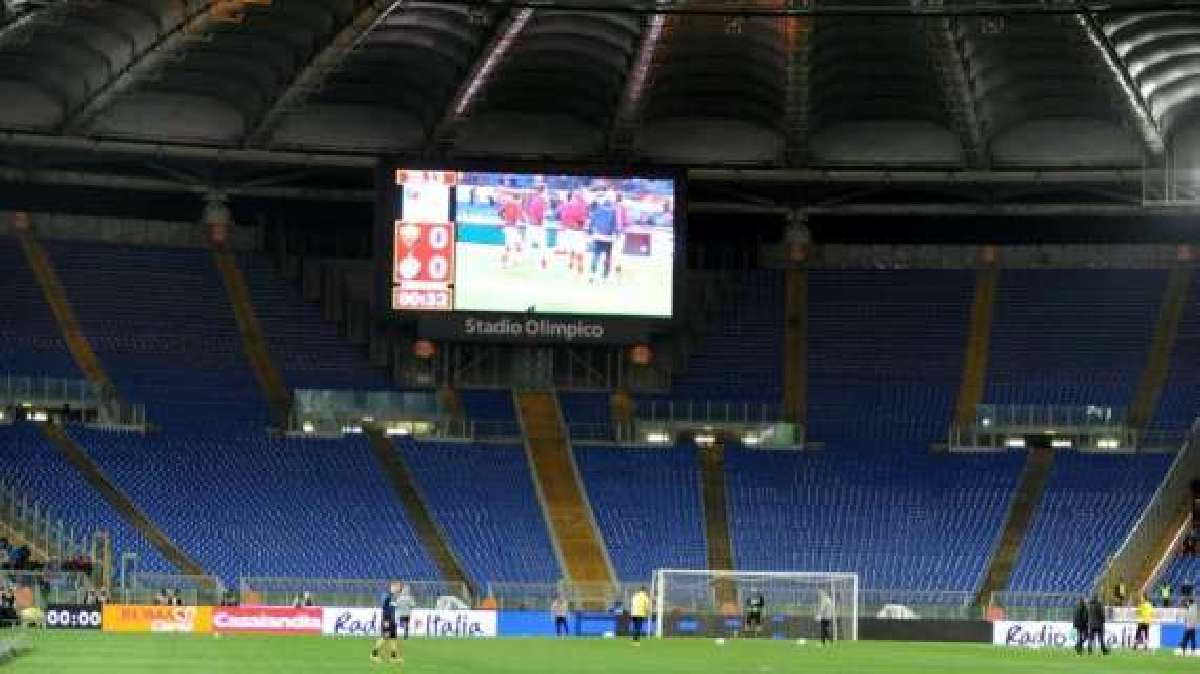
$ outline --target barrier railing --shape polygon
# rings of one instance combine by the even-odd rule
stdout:
[[[577,608],[587,603],[601,602],[605,607],[628,606],[630,599],[641,585],[649,586],[650,582],[619,582],[615,584],[599,583],[575,583],[567,581],[553,583],[492,582],[487,585],[487,598],[494,601],[498,609],[533,610],[548,610],[552,602],[559,597],[565,598],[571,606]]]
[[[1005,617],[1011,620],[1070,620],[1075,606],[1084,593],[1076,592],[1038,592],[1001,591],[992,593],[989,605],[1003,610]]]
[[[373,607],[378,605],[383,594],[388,592],[390,580],[244,577],[239,580],[240,599],[243,603],[276,606],[289,606],[306,592],[311,593],[314,603],[323,606],[356,607]],[[454,596],[471,605],[472,598],[466,585],[462,583],[435,581],[405,581],[418,605],[432,607],[440,596]]]
[[[1164,478],[1117,550],[1108,560],[1097,579],[1093,590],[1100,592],[1121,582],[1150,582],[1152,578],[1141,578],[1147,559],[1156,554],[1155,548],[1161,544],[1182,510],[1188,507],[1192,480],[1200,473],[1200,418],[1193,423],[1189,434]],[[1137,593],[1143,588],[1132,588]]]
[[[860,615],[866,617],[893,617],[890,607],[904,607],[921,619],[956,619],[961,620],[974,619],[980,617],[981,609],[973,605],[973,593],[964,591],[864,589],[859,591]]]
[[[113,393],[85,380],[59,378],[0,375],[0,422],[10,422],[15,414],[37,421],[53,420],[59,423],[82,423],[101,427],[145,428],[147,422],[145,405],[121,402]]]
[[[10,539],[16,539],[37,547],[49,557],[61,560],[82,555],[92,555],[93,534],[68,525],[39,502],[0,481],[0,534],[9,534]]]
[[[88,592],[94,587],[86,573],[74,571],[22,571],[0,570],[0,586],[13,585],[20,589],[28,589],[32,595],[32,604],[41,607],[51,604],[78,604],[83,602]]]
[[[205,576],[140,572],[133,572],[125,578],[125,584],[112,593],[113,599],[125,604],[154,604],[160,591],[165,590],[174,590],[182,600],[183,604],[193,606],[218,605],[226,590],[221,580],[213,576]]]
[[[635,417],[640,421],[671,423],[753,424],[771,424],[783,421],[783,410],[781,405],[773,404],[727,401],[644,400],[636,402]]]

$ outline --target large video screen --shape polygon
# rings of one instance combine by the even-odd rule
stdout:
[[[676,241],[676,181],[672,178],[400,169],[392,177],[391,307],[396,311],[466,311],[664,317],[672,315]]]

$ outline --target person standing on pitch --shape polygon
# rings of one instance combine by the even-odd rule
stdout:
[[[1186,607],[1184,614],[1184,634],[1179,647],[1182,655],[1187,655],[1189,647],[1193,654],[1196,652],[1196,631],[1198,623],[1200,623],[1200,607],[1195,600],[1187,600]]]
[[[1087,651],[1091,654],[1094,641],[1098,640],[1101,652],[1105,655],[1109,655],[1109,650],[1105,641],[1105,619],[1106,621],[1105,608],[1098,596],[1093,596],[1088,605],[1088,624],[1087,628],[1088,634]]]
[[[1136,609],[1137,624],[1135,634],[1133,650],[1137,650],[1140,645],[1144,651],[1149,651],[1149,637],[1150,625],[1153,620],[1154,614],[1154,608],[1149,600],[1147,596],[1143,595],[1141,600]]]
[[[551,605],[551,611],[554,619],[556,636],[560,637],[569,636],[568,616],[569,608],[567,600],[561,596],[555,598]]]
[[[404,617],[406,637],[408,618],[411,614],[413,602],[410,594],[405,592],[406,588],[402,582],[395,582],[390,585],[389,592],[384,595],[381,610],[381,633],[371,653],[372,662],[380,662],[383,648],[389,641],[391,645],[391,662],[396,663],[402,663],[398,639],[398,614],[403,613]]]
[[[1083,654],[1084,643],[1088,640],[1089,611],[1087,597],[1081,595],[1073,616],[1073,626],[1076,631],[1077,639],[1075,649],[1078,656]]]
[[[834,639],[833,636],[832,627],[835,611],[833,600],[824,590],[819,592],[816,616],[820,629],[821,644],[832,643]]]
[[[765,610],[765,599],[761,592],[755,591],[746,599],[745,606],[745,623],[744,630],[747,634],[752,633],[756,636],[761,634],[763,622],[763,614]]]
[[[643,585],[633,596],[631,600],[630,610],[632,638],[635,645],[639,645],[642,634],[648,617],[650,613],[650,605],[651,601],[646,588]]]

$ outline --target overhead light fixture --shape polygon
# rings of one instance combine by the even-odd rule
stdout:
[[[387,436],[407,436],[411,434],[409,427],[405,426],[393,426],[386,429],[385,434]]]
[[[715,435],[705,433],[705,434],[696,434],[693,439],[696,445],[703,447],[713,446],[716,440]]]
[[[667,433],[662,431],[646,432],[645,439],[648,444],[666,444],[670,442],[670,435]]]
[[[1097,448],[1102,449],[1120,449],[1120,441],[1115,438],[1100,438],[1096,444]]]
[[[304,433],[309,434],[313,433],[315,431],[315,427],[313,423],[309,421],[307,421],[302,424],[302,429]]]
[[[1069,449],[1074,445],[1070,439],[1054,439],[1051,443],[1051,447],[1058,449]]]
[[[362,427],[357,425],[346,425],[342,427],[342,433],[347,434],[362,434]]]
[[[1005,446],[1009,448],[1022,448],[1026,447],[1026,440],[1022,437],[1011,437],[1006,439]]]
[[[761,437],[757,435],[753,434],[747,434],[742,437],[742,444],[749,446],[758,446],[761,442]]]

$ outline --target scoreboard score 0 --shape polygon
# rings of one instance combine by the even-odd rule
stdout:
[[[401,188],[401,206],[398,218],[393,222],[393,254],[392,305],[394,309],[422,311],[452,311],[454,307],[454,272],[456,228],[452,213],[452,197],[457,174],[453,172],[398,170],[395,177],[396,185]]]

